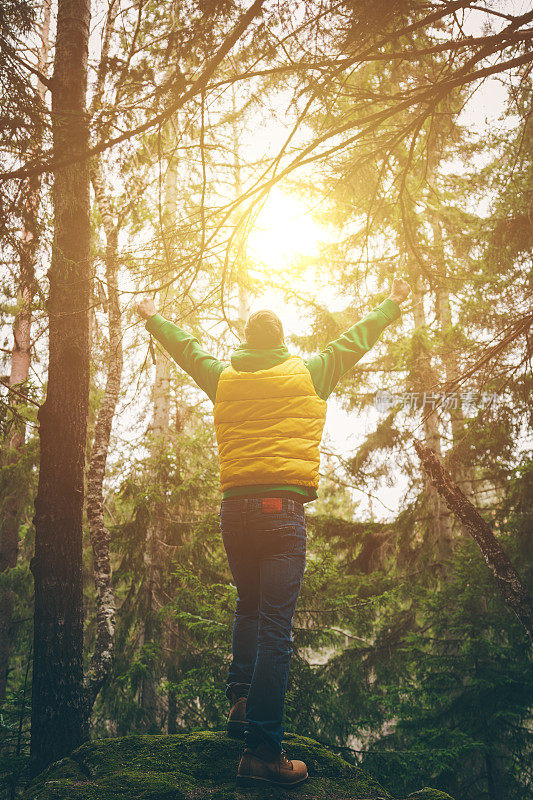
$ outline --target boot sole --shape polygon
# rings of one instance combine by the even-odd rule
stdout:
[[[244,738],[245,732],[247,726],[246,723],[235,721],[231,721],[227,723],[227,731],[228,735],[232,738]]]
[[[285,788],[290,788],[300,784],[308,778],[308,773],[304,777],[290,783],[277,781],[272,779],[248,776],[237,776],[236,781],[236,785],[244,787],[250,787],[267,784],[268,785],[273,785]]]

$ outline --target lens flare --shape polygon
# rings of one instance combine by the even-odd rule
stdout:
[[[301,258],[317,256],[319,243],[329,238],[327,229],[313,219],[311,205],[300,198],[275,186],[257,217],[255,225],[248,237],[248,254],[258,267],[276,272],[289,269]]]

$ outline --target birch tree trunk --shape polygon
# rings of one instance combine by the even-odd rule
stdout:
[[[35,584],[34,638],[31,738],[31,771],[36,774],[52,762],[65,756],[88,738],[87,706],[83,685],[83,626],[82,519],[84,495],[84,472],[89,390],[89,336],[88,313],[90,301],[90,216],[88,163],[84,160],[75,161],[88,150],[89,136],[86,104],[88,45],[91,14],[89,0],[59,0],[52,96],[53,158],[72,162],[55,168],[53,191],[54,217],[54,238],[49,278],[49,357],[47,397],[38,414],[40,425],[40,472],[35,508],[35,554],[30,564]]]
[[[23,200],[24,217],[20,248],[20,278],[17,292],[18,308],[13,327],[13,343],[10,374],[8,383],[9,387],[22,389],[28,378],[31,359],[31,335],[33,288],[35,277],[35,265],[39,242],[38,215],[41,184],[40,176],[31,176],[26,182]],[[5,503],[3,510],[3,518],[0,524],[0,573],[15,568],[18,556],[19,517],[21,502],[19,497],[14,496]],[[0,706],[4,702],[7,688],[11,635],[11,624],[14,607],[14,595],[10,589],[0,591]],[[51,0],[44,0],[40,47],[37,56],[37,68],[42,74],[46,74],[46,65],[49,43]],[[6,463],[11,463],[18,458],[18,454],[25,442],[25,423],[17,418],[14,430],[2,459]],[[43,107],[45,102],[46,87],[39,82],[38,91]],[[19,402],[17,395],[11,393],[10,402],[16,407]]]
[[[87,490],[87,513],[93,556],[93,572],[96,590],[97,618],[97,632],[95,646],[86,680],[87,697],[90,709],[111,671],[114,650],[116,602],[112,585],[109,547],[110,536],[105,524],[103,489],[112,425],[120,391],[123,362],[122,336],[117,277],[117,262],[118,228],[114,221],[101,173],[100,166],[96,163],[91,172],[91,178],[106,237],[106,280],[108,293],[109,341],[107,359],[107,376],[105,389],[98,413],[88,473]]]
[[[89,713],[100,690],[111,672],[114,654],[116,601],[113,589],[109,548],[110,536],[105,524],[103,488],[112,426],[120,391],[123,365],[122,335],[117,274],[117,256],[119,225],[115,222],[113,212],[104,181],[100,159],[96,159],[92,165],[90,176],[106,239],[105,259],[109,332],[106,385],[98,413],[90,458],[87,483],[87,514],[91,544],[93,552],[93,574],[96,591],[96,608],[97,628],[95,645],[85,683]],[[110,44],[119,5],[112,0],[109,5],[104,31],[100,61],[91,109],[91,116],[100,104],[105,82]]]

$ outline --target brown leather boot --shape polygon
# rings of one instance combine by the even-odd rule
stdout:
[[[302,761],[296,760],[289,760],[284,749],[279,755],[275,754],[264,745],[264,743],[252,748],[246,748],[241,758],[238,769],[236,783],[241,786],[253,786],[269,784],[285,787],[290,787],[300,783],[307,779],[308,775],[306,764]]]
[[[232,705],[227,722],[227,732],[230,737],[235,738],[243,738],[246,727],[246,697],[238,697],[231,691],[231,699]]]

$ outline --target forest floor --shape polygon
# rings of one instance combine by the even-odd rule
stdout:
[[[230,738],[223,731],[200,731],[187,734],[167,735],[141,735],[96,740],[86,743],[66,758],[52,765],[32,782],[23,796],[24,800],[164,800],[252,800],[258,797],[274,800],[292,797],[311,800],[395,800],[377,781],[360,768],[349,763],[314,740],[286,732],[284,743],[290,758],[301,759],[308,765],[309,779],[290,790],[267,786],[258,790],[236,788],[235,775],[244,744]],[[427,788],[408,796],[410,800],[451,800],[447,794]]]

